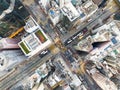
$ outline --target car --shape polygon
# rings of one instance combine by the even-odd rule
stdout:
[[[77,34],[78,37],[83,35],[84,34],[80,32],[80,33]]]
[[[67,44],[68,42],[68,44],[72,42],[72,39],[68,39]]]
[[[79,36],[79,40],[80,40],[84,37],[83,36],[84,35]]]
[[[87,27],[86,29],[85,27],[82,31],[83,34],[86,34],[88,31]]]
[[[43,50],[39,55],[40,58],[42,58],[48,54],[49,53],[51,52],[47,49],[45,50]]]
[[[92,19],[90,18],[87,20],[86,21],[87,23],[92,21]]]
[[[70,44],[73,40],[71,37],[65,41],[64,44],[66,45]]]
[[[78,37],[79,36],[75,35],[71,38],[74,40],[78,38]]]
[[[64,43],[65,47],[66,46],[72,42],[72,38],[68,38],[70,39],[67,39]]]

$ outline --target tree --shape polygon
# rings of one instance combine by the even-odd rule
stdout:
[[[63,16],[62,27],[63,25],[66,29],[70,26],[70,22],[67,16]]]

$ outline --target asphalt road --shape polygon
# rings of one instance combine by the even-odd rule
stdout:
[[[44,57],[41,59],[38,57],[34,57],[26,66],[22,65],[18,67],[20,68],[17,68],[15,73],[10,75],[10,76],[1,81],[0,82],[0,90],[5,90],[12,86],[23,79],[25,77],[32,74],[33,72],[34,74],[34,70],[37,68],[43,63],[48,60],[48,58],[52,57],[51,53],[50,55],[49,53],[48,55]],[[98,22],[99,17],[100,19],[104,19],[111,15],[113,13],[109,11],[105,11],[104,13],[98,16],[95,16],[97,17],[90,22],[83,25],[81,24],[78,29],[79,30],[74,31],[71,33],[69,33],[63,37],[62,38],[63,43],[65,41],[76,33],[81,30],[85,27],[87,26],[88,27],[93,25]],[[87,81],[89,80],[89,76],[86,74],[82,77]]]
[[[45,62],[51,57],[52,57],[52,54],[51,53],[47,55],[41,59],[38,57],[39,56],[33,58],[29,63],[24,66],[24,64],[20,66],[16,69],[15,73],[4,79],[5,80],[0,81],[0,90],[6,90],[13,86],[14,85],[18,82],[22,80],[23,79],[25,78],[23,77],[29,76],[33,74],[36,68],[37,68]]]
[[[103,11],[101,14],[100,12],[100,16],[97,11],[97,14],[94,14],[94,18],[92,18],[92,20],[90,22],[86,23],[82,23],[77,27],[80,27],[76,30],[71,31],[65,35],[66,36],[61,37],[61,40],[63,43],[75,34],[80,31],[84,28],[87,27],[89,29],[93,26],[97,24],[98,23],[100,22],[98,21],[99,19],[103,20],[107,18],[108,17],[114,13],[108,10]],[[93,17],[93,16],[92,15],[92,17]]]
[[[72,31],[64,36],[62,38],[61,36],[61,41],[64,43],[66,41],[78,32],[82,30],[82,29],[86,27],[90,29],[91,29],[91,27],[97,24],[97,22],[98,24],[100,20],[103,20],[107,18],[114,13],[112,12],[111,12],[108,10],[107,10],[102,13],[98,15],[95,14],[93,19],[91,20],[93,21],[89,21],[91,22],[84,24],[86,23],[84,23],[78,26],[80,27],[76,30],[74,31]],[[84,72],[84,73],[80,75],[84,80],[87,84],[87,86],[88,86],[90,90],[102,90],[96,83],[88,73]],[[76,40],[77,39],[73,40],[69,45],[68,43],[69,46],[73,44]],[[82,68],[80,68],[82,71],[83,66]],[[83,69],[84,71],[86,70],[84,69]],[[101,25],[101,22],[100,23]]]
[[[88,90],[102,90],[96,83],[92,78],[91,76],[86,73],[85,74],[81,76],[86,82],[89,88]]]
[[[80,72],[81,72],[78,76],[82,77],[82,79],[86,82],[88,89],[89,90],[102,90],[93,79],[86,71],[86,66],[87,62],[82,62],[80,65]]]

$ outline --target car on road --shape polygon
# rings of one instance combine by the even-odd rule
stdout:
[[[88,31],[88,29],[86,27],[84,28],[83,29],[79,31],[75,34],[69,38],[64,42],[65,47],[66,46],[71,43],[71,42],[76,40],[78,37],[79,39],[83,38],[83,37]]]
[[[70,38],[68,39],[64,42],[65,47],[66,46],[72,42],[73,41],[72,38]]]
[[[90,18],[85,21],[88,23],[92,21],[93,20]]]
[[[42,51],[39,55],[40,58],[42,58],[48,54],[49,52],[50,54],[50,50],[46,49]]]
[[[79,37],[75,34],[76,35],[73,35],[72,39],[74,40],[78,38]]]

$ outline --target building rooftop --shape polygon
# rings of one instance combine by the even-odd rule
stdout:
[[[19,46],[26,56],[32,56],[43,50],[51,45],[52,41],[50,39],[47,35],[33,18],[31,15],[27,21],[26,20],[26,25],[24,27],[27,32],[26,34],[28,35],[22,38],[22,39],[18,44]]]
[[[110,40],[112,36],[110,32],[109,31],[105,31],[105,29],[101,29],[103,30],[97,32],[96,34],[92,36],[94,42],[100,42],[109,41]]]
[[[89,17],[94,13],[97,11],[98,7],[92,0],[89,0],[87,1],[81,5],[81,8],[84,9],[84,13],[88,14],[87,15],[87,17]]]
[[[78,12],[80,15],[79,17],[81,21],[86,19],[87,17],[87,15],[84,10],[81,6],[76,6],[76,8]]]
[[[23,38],[21,42],[18,43],[20,44],[18,44],[26,56],[32,56],[43,50],[48,47],[49,47],[49,44],[50,46],[52,42],[51,41],[43,31],[41,28],[37,28],[39,29],[36,29],[36,31],[28,35],[27,37]]]
[[[115,84],[109,79],[97,72],[92,75],[93,78],[96,82],[102,89],[103,90],[117,90],[117,88]]]
[[[100,5],[101,4],[103,0],[92,0],[95,4]]]
[[[19,48],[18,44],[19,40],[15,39],[7,38],[2,38],[0,41],[0,50],[9,49],[18,49]]]
[[[60,17],[61,15],[60,10],[57,4],[55,2],[54,5],[55,3],[54,7],[52,7],[50,8],[48,13],[51,20],[53,24],[54,25],[55,25],[60,21]]]
[[[92,43],[99,42],[103,42],[110,41],[109,44],[105,44],[109,46],[110,45],[112,45],[112,41],[114,41],[114,43],[116,39],[118,41],[115,42],[119,41],[120,41],[120,39],[117,38],[120,37],[120,32],[118,28],[116,23],[113,21],[100,27],[94,30],[92,30],[93,35],[92,36],[88,36],[87,38],[82,40],[79,42],[78,43],[75,47],[76,50],[85,51],[89,52],[90,51],[93,49]],[[111,39],[114,37],[115,37],[115,39]],[[116,36],[113,36],[114,33]],[[105,45],[100,45],[103,46]]]
[[[6,50],[8,51],[4,50],[6,51],[1,51],[0,54],[0,71],[5,70],[6,68],[6,70],[10,68],[12,68],[19,63],[26,59],[26,58],[22,52],[20,51],[22,50]]]
[[[91,51],[93,49],[92,42],[93,44],[93,40],[90,35],[89,37],[79,42],[78,42],[77,46],[73,47],[77,50],[78,50],[82,51],[87,52]]]
[[[73,6],[71,2],[67,3],[64,5],[65,6],[61,8],[62,13],[66,16],[68,17],[68,18],[71,22],[78,18],[79,16],[79,14],[75,7]]]
[[[80,5],[74,6],[70,0],[64,0],[62,1],[55,1],[57,2],[53,1],[52,3],[52,7],[49,11],[49,14],[50,18],[54,25],[55,25],[59,22],[61,18],[59,18],[63,16],[61,15],[67,16],[67,17],[71,22],[77,20],[75,19],[80,18],[81,21],[83,21],[90,17],[92,15],[97,11],[98,7],[97,5],[92,2],[92,0],[88,1],[87,1],[81,5],[79,6]],[[60,13],[62,12],[62,14]],[[60,11],[61,9],[61,12]]]
[[[39,26],[35,20],[34,20],[32,16],[30,16],[26,21],[26,23],[24,27],[25,31],[29,33],[31,33],[36,30]]]
[[[92,33],[96,33],[96,34],[92,36],[93,43],[94,42],[100,42],[102,43],[98,45],[100,46],[95,47],[87,56],[89,56],[89,60],[96,60],[98,61],[102,59],[108,55],[111,55],[115,57],[118,52],[119,54],[119,50],[120,46],[119,44],[120,42],[120,38],[119,40],[120,36],[120,32],[119,29],[116,24],[115,21],[111,21],[113,22],[110,22],[94,30],[92,30]]]

